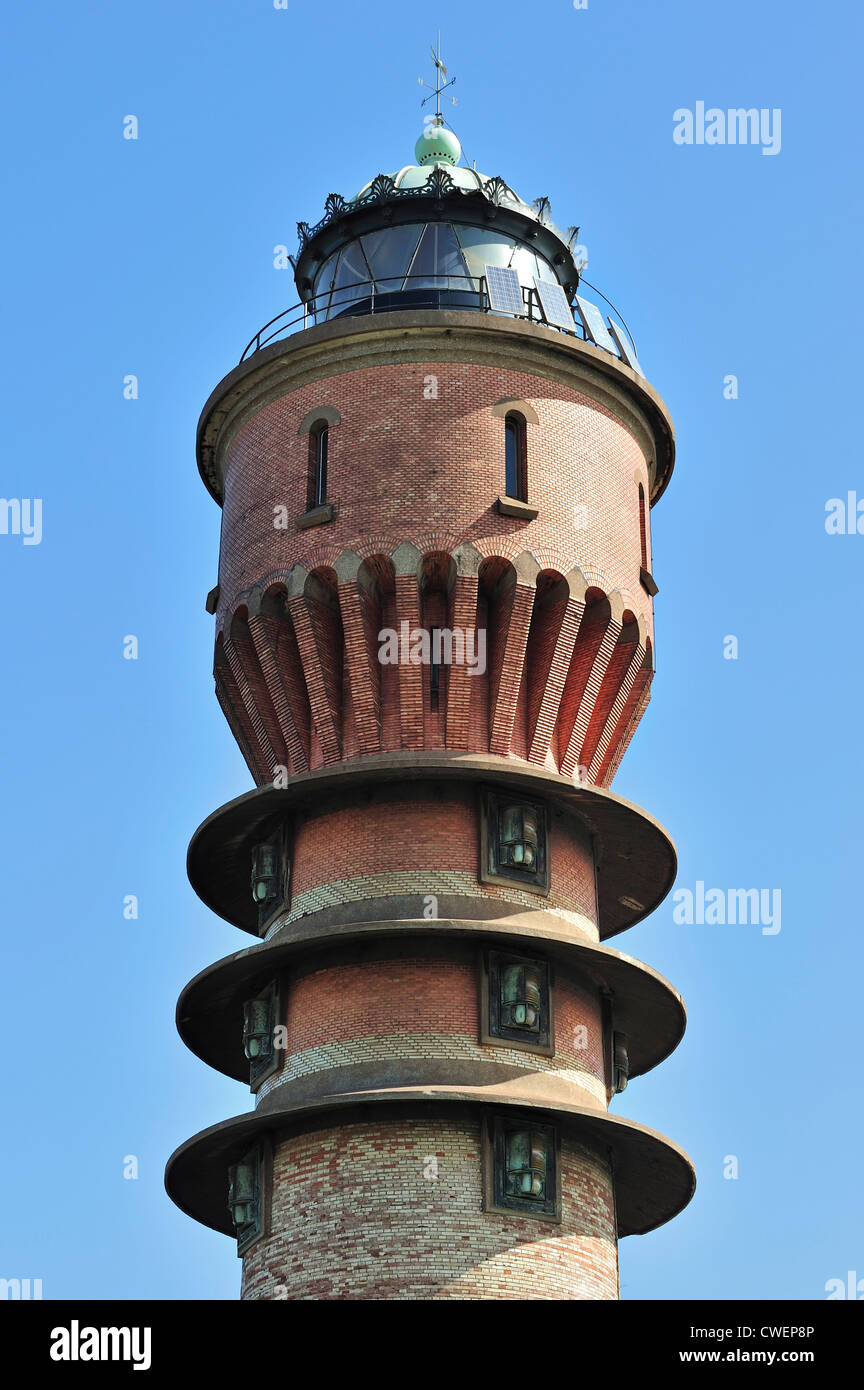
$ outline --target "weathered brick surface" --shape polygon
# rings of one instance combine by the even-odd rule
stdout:
[[[484,1212],[479,1119],[385,1120],[321,1130],[286,1140],[276,1146],[273,1165],[272,1233],[255,1243],[244,1259],[242,1296],[247,1299],[328,1300],[609,1300],[618,1298],[617,1256],[610,1174],[603,1161],[568,1138],[562,1144],[562,1223]]]
[[[575,565],[605,574],[609,585],[627,592],[650,628],[651,602],[638,580],[641,559],[637,473],[648,478],[642,450],[627,429],[608,409],[571,387],[509,368],[440,362],[375,366],[315,381],[264,406],[237,433],[228,450],[220,573],[220,610],[233,610],[240,595],[271,573],[282,572],[322,551],[333,556],[361,544],[369,555],[409,539],[425,553],[432,535],[445,539],[447,551],[466,540],[499,538],[535,552],[556,555],[564,573]],[[274,528],[274,506],[285,504],[292,516],[302,510],[306,481],[308,439],[296,431],[307,412],[325,404],[336,406],[343,420],[331,428],[327,488],[339,514],[327,526],[299,532]],[[501,516],[493,508],[504,487],[504,421],[490,410],[502,398],[524,399],[538,414],[539,424],[528,424],[528,496],[540,513],[533,522]],[[431,372],[439,378],[438,400],[423,399],[423,379]],[[586,507],[587,529],[575,529],[576,505]]]
[[[284,982],[282,992],[286,1047],[282,1070],[263,1083],[257,1094],[258,1101],[280,1084],[331,1067],[400,1058],[447,1058],[515,1065],[522,1071],[546,1072],[583,1089],[606,1106],[606,1083],[600,1002],[597,992],[558,969],[554,990],[554,1057],[501,1045],[479,1044],[481,971],[477,951],[452,946],[439,955],[336,964]],[[574,1093],[574,1104],[591,1103]]]
[[[297,826],[293,848],[290,912],[275,922],[270,935],[285,923],[338,903],[370,897],[456,893],[468,900],[486,899],[513,903],[515,912],[530,910],[558,913],[596,940],[598,936],[596,894],[592,853],[584,836],[577,836],[571,820],[552,816],[549,841],[550,894],[534,894],[518,885],[481,883],[479,879],[480,835],[478,802],[470,792],[455,791],[435,802],[432,814],[427,799],[414,796],[370,806],[349,806],[303,821]],[[474,916],[468,901],[464,915]]]

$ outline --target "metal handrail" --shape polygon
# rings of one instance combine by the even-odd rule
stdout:
[[[388,300],[384,308],[378,307],[377,312],[386,312],[392,308],[391,299],[397,294],[411,292],[410,281],[425,282],[415,286],[415,293],[427,290],[432,294],[450,294],[477,295],[476,311],[488,313],[503,313],[490,307],[485,276],[477,277],[443,273],[439,275],[430,274],[402,275],[360,281],[324,291],[306,301],[294,304],[265,324],[247,345],[240,358],[240,363],[273,341],[308,327],[311,318],[313,324],[342,316],[349,317],[352,306],[362,304],[363,308],[357,311],[358,316],[376,312],[376,300]],[[522,286],[523,315],[509,315],[546,323],[537,293],[533,288]],[[574,315],[572,334],[584,341],[588,339],[584,328]],[[465,288],[453,287],[453,281],[467,282]],[[567,334],[572,330],[545,324]],[[355,290],[365,291],[358,295],[348,293]],[[339,309],[337,314],[329,314],[330,309]],[[267,330],[281,325],[267,336]],[[391,289],[382,288],[393,284]]]

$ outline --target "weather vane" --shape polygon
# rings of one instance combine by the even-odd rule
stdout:
[[[447,69],[441,59],[440,50],[440,30],[438,30],[437,53],[430,46],[430,50],[436,70],[436,84],[435,89],[426,83],[422,77],[418,78],[418,84],[429,89],[431,95],[421,101],[421,107],[431,100],[432,93],[436,99],[436,124],[440,125],[442,121],[440,106],[441,94],[449,87],[455,84],[455,77],[448,82],[441,82],[447,75]],[[457,104],[457,98],[451,96],[447,98],[455,107]]]

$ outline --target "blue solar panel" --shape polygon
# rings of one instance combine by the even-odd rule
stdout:
[[[610,318],[608,322],[611,333],[619,350],[621,358],[639,375],[644,378],[644,373],[639,362],[635,349],[624,331]]]
[[[496,311],[520,315],[524,313],[524,307],[520,283],[515,269],[487,265],[484,266],[490,308]]]
[[[577,296],[575,303],[581,320],[590,339],[598,346],[616,355],[615,344],[608,331],[602,313],[596,305]]]
[[[567,298],[561,285],[534,277],[534,282],[538,295],[544,317],[549,324],[573,331],[574,326],[573,316]]]

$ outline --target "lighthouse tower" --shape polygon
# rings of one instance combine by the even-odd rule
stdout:
[[[609,1111],[615,1092],[666,1058],[684,1033],[683,1001],[666,980],[609,943],[662,901],[675,878],[675,850],[659,823],[608,789],[648,701],[654,661],[649,512],[669,481],[675,446],[667,408],[643,375],[626,328],[582,295],[572,241],[552,220],[546,199],[526,204],[506,182],[461,165],[460,143],[437,115],[417,141],[414,163],[371,180],[353,199],[331,194],[318,224],[300,223],[295,275],[300,303],[261,330],[203,407],[197,445],[201,478],[224,512],[217,584],[206,605],[215,616],[215,692],[256,786],[209,816],[190,843],[189,876],[203,902],[250,936],[249,945],[201,972],[181,993],[179,1033],[200,1059],[250,1087],[253,1107],[192,1137],[169,1160],[167,1190],[184,1212],[237,1241],[244,1299],[617,1299],[619,1237],[653,1230],[689,1202],[695,1178],[686,1154],[661,1134]]]

